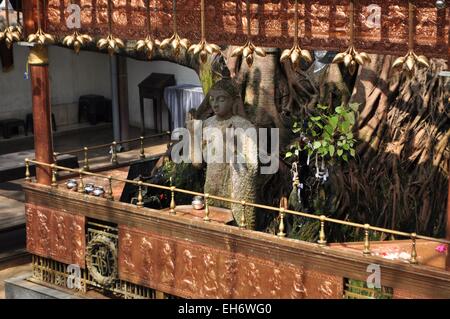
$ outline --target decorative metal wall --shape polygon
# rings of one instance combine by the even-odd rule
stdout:
[[[119,225],[119,279],[148,287],[186,298],[274,298],[297,299],[310,298],[325,299],[329,298],[340,299],[343,295],[343,283],[341,277],[323,273],[285,262],[276,262],[271,259],[261,259],[234,252],[232,247],[227,251],[192,243],[182,240],[160,236],[134,228]]]
[[[404,55],[408,48],[408,0],[358,0],[355,4],[355,45],[361,50],[369,52]],[[299,31],[303,47],[310,49],[339,50],[348,47],[349,20],[349,1],[333,0],[299,1]],[[273,1],[262,1],[250,0],[250,28],[255,44],[259,46],[287,48],[291,45],[294,32],[294,1],[285,0]],[[449,54],[449,23],[450,8],[437,10],[434,0],[415,1],[415,50],[430,57],[440,57],[447,58]],[[247,22],[245,0],[205,0],[206,14],[206,36],[210,42],[222,45],[230,44],[241,45],[247,40],[246,30]],[[71,2],[81,6],[81,32],[98,37],[108,34],[108,2],[104,0],[49,0],[46,18],[47,31],[62,37],[73,32],[65,25],[70,13],[66,8]],[[146,37],[146,0],[112,0],[112,28],[114,33],[123,39],[139,39]],[[201,40],[200,15],[200,0],[177,0],[177,22],[181,37],[185,37],[194,42]],[[167,38],[172,32],[172,1],[150,0],[152,28],[155,37],[159,39]],[[379,27],[377,16],[380,12]]]

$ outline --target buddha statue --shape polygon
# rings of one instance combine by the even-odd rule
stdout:
[[[252,138],[241,133],[249,129],[255,129],[251,122],[243,117],[236,114],[242,103],[238,89],[230,78],[223,78],[214,84],[208,93],[205,101],[215,114],[202,122],[202,146],[203,158],[206,162],[206,178],[204,188],[204,192],[208,194],[254,203],[256,202],[256,185],[258,170],[256,135]],[[216,207],[222,207],[231,209],[235,222],[240,227],[244,221],[246,228],[255,229],[255,209],[241,204],[232,204],[217,200],[209,199],[209,204]],[[193,121],[192,113],[185,125],[192,133]],[[232,139],[227,138],[227,132],[235,132]],[[222,138],[224,143],[215,143],[217,138]],[[211,158],[218,154],[224,155],[213,159]],[[215,133],[220,132],[222,134],[212,134],[213,129]]]

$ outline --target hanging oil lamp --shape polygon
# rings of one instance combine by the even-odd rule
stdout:
[[[115,52],[126,47],[124,43],[120,38],[116,37],[112,34],[112,7],[111,0],[108,0],[108,25],[109,33],[107,37],[106,38],[102,38],[97,42],[97,46],[100,50],[107,49],[109,54],[112,56]]]
[[[404,57],[400,57],[395,60],[392,67],[399,70],[403,69],[407,71],[411,74],[413,73],[416,65],[428,68],[431,66],[427,57],[423,55],[418,56],[414,51],[414,35],[413,31],[414,27],[414,7],[413,2],[409,1],[409,43],[408,41],[409,51]]]
[[[295,18],[294,16],[295,25],[294,44],[292,48],[284,51],[281,56],[280,61],[283,62],[289,59],[294,69],[298,68],[302,59],[309,63],[313,61],[311,54],[308,50],[301,49],[298,39],[298,0],[295,0]]]
[[[204,1],[206,0],[201,0],[201,39],[200,43],[191,46],[188,51],[189,53],[193,53],[195,55],[199,54],[200,60],[201,63],[205,63],[207,61],[208,55],[211,55],[215,53],[220,53],[220,48],[218,45],[214,44],[210,44],[206,42],[205,29],[205,5]]]
[[[76,30],[74,33],[65,37],[62,42],[65,46],[69,47],[73,47],[74,51],[78,54],[81,48],[82,47],[93,41],[92,37],[86,34],[82,34],[80,33]]]
[[[255,46],[252,42],[250,38],[251,34],[250,25],[250,5],[249,0],[246,0],[246,7],[247,29],[247,42],[242,46],[237,48],[232,52],[231,56],[234,57],[242,56],[246,61],[248,66],[251,67],[253,63],[254,59],[253,54],[255,53],[262,57],[266,57],[266,52],[261,48]]]
[[[169,47],[169,44],[173,50],[175,56],[179,55],[181,51],[181,48],[188,50],[190,46],[190,44],[189,40],[185,38],[181,39],[177,31],[177,15],[176,0],[172,0],[173,4],[173,24],[174,32],[172,36],[162,41],[160,45],[160,48],[164,50]]]
[[[38,17],[37,21],[38,27],[36,33],[28,35],[28,39],[27,39],[29,43],[32,43],[40,45],[48,45],[52,44],[56,41],[55,40],[53,36],[49,34],[44,32],[41,27],[41,20],[40,5],[40,1],[37,1],[37,11]],[[44,1],[44,7],[45,5],[45,0]]]
[[[136,51],[140,51],[144,52],[149,60],[153,56],[154,51],[160,44],[159,40],[155,39],[152,38],[151,33],[151,23],[150,4],[150,0],[147,0],[146,4],[147,8],[147,15],[146,20],[148,32],[146,37],[143,39],[137,41],[135,48]]]
[[[355,48],[354,43],[355,36],[354,31],[354,14],[355,10],[354,9],[356,0],[350,0],[350,45],[348,49],[344,52],[337,54],[334,59],[332,63],[343,63],[348,69],[350,74],[353,75],[356,70],[358,65],[363,65],[372,62],[368,54],[364,52],[359,53]]]
[[[0,31],[0,41],[4,40],[6,45],[8,49],[11,48],[12,44],[15,42],[20,41],[20,40],[22,36],[22,29],[19,24],[19,12],[17,15],[17,26],[12,26],[10,25],[9,16],[9,4],[8,0],[5,0],[5,7],[6,23],[6,27],[4,31]]]

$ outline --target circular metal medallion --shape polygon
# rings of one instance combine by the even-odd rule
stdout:
[[[87,246],[86,261],[88,270],[90,274],[96,282],[103,286],[109,286],[115,282],[118,278],[117,255],[116,245],[112,239],[103,235],[98,235],[91,240]]]

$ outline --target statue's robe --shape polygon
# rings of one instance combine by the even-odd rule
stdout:
[[[203,122],[203,149],[204,157],[207,162],[206,177],[204,189],[205,193],[230,198],[236,200],[256,203],[256,186],[258,170],[258,164],[256,130],[253,131],[255,134],[254,138],[245,134],[238,134],[238,138],[242,144],[241,151],[238,153],[238,145],[234,142],[234,148],[230,150],[230,145],[226,143],[226,128],[249,130],[247,129],[255,129],[251,122],[240,116],[233,116],[226,120],[218,120],[216,116],[212,116]],[[248,229],[255,229],[255,209],[252,207],[244,207],[240,204],[231,204],[220,201],[210,200],[209,203],[214,206],[219,207],[231,208],[235,221],[239,226],[243,222],[242,215],[245,210],[245,222]],[[217,136],[208,132],[208,128],[217,128],[222,132],[221,136]],[[215,143],[215,138],[223,138],[223,143]],[[217,161],[211,163],[211,157],[217,158]],[[233,161],[228,157],[233,154]],[[237,160],[240,154],[242,160]]]

